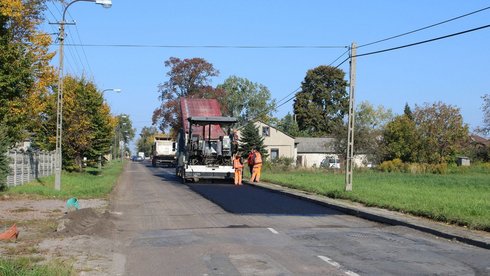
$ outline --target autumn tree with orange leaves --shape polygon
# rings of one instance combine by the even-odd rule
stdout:
[[[45,7],[45,0],[32,0],[28,1],[14,0],[1,0],[0,6],[0,122],[6,129],[6,133],[10,144],[17,142],[27,137],[32,133],[36,133],[42,130],[42,115],[47,107],[49,95],[49,86],[53,84],[56,79],[55,69],[48,64],[55,54],[48,51],[48,47],[51,43],[51,36],[38,30],[37,26],[43,21],[42,14]]]

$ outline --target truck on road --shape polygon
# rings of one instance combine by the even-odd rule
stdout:
[[[233,125],[237,122],[236,118],[222,116],[219,104],[216,99],[194,99],[182,97],[180,100],[180,106],[182,125],[177,137],[177,160],[176,175],[180,177],[183,183],[191,179],[197,182],[201,179],[233,179],[234,175],[234,171],[232,163],[232,157],[236,152],[236,146],[237,140],[233,134]]]
[[[152,166],[155,167],[159,165],[170,166],[175,166],[176,162],[176,144],[174,140],[168,136],[156,136],[152,145]]]

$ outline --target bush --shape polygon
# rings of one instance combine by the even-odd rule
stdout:
[[[402,161],[402,160],[397,158],[397,159],[386,161],[382,162],[378,167],[378,170],[385,172],[402,172],[406,170],[405,165]]]
[[[1,123],[0,126],[0,191],[5,190],[7,186],[7,178],[9,171],[9,162],[7,154],[9,146],[9,141],[7,138],[5,128]]]
[[[269,167],[270,169],[283,170],[290,170],[293,168],[294,160],[293,158],[282,157],[278,157],[268,162]]]
[[[434,164],[416,163],[404,163],[399,159],[395,159],[393,160],[385,161],[378,166],[378,170],[385,172],[399,172],[417,174],[429,173],[438,174],[446,174],[448,171],[448,167],[447,163]]]

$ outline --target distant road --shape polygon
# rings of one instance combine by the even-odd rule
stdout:
[[[389,226],[360,219],[310,202],[249,186],[238,187],[224,183],[193,183],[183,184],[175,177],[173,168],[153,168],[149,161],[129,163],[111,201],[113,210],[121,214],[117,220],[115,240],[124,265],[125,275],[434,275],[490,275],[490,251],[442,239],[400,226]]]

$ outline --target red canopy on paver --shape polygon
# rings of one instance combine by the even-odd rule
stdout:
[[[181,97],[180,99],[180,103],[182,118],[182,124],[186,133],[189,133],[189,124],[188,117],[211,117],[222,116],[220,105],[216,99],[197,99]],[[206,125],[205,130],[204,137],[203,136],[203,126],[192,126],[192,135],[199,135],[201,138],[208,138],[209,134],[209,126]],[[225,134],[221,127],[217,124],[213,124],[211,127],[211,139],[216,139],[221,136],[225,136]]]

